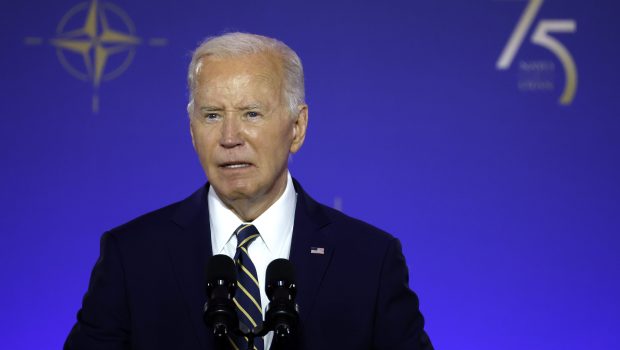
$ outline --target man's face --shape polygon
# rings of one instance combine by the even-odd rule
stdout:
[[[289,153],[295,153],[302,146],[307,123],[307,108],[302,105],[293,118],[284,98],[282,72],[279,60],[268,54],[255,54],[232,58],[220,59],[207,57],[203,59],[194,94],[194,106],[191,117],[191,131],[193,143],[207,177],[220,198],[235,210],[235,203],[258,206],[258,215],[268,208],[284,190],[286,184],[287,164]]]

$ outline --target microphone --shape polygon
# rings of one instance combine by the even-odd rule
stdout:
[[[291,340],[296,333],[297,328],[299,321],[299,306],[295,303],[296,289],[295,274],[293,265],[289,260],[283,259],[276,259],[269,264],[266,271],[266,293],[270,301],[265,317],[266,328],[274,331],[273,343],[283,342]]]
[[[225,255],[213,255],[208,262],[206,268],[206,281],[207,301],[205,304],[203,318],[208,327],[213,328],[213,334],[218,338],[222,338],[238,329],[239,324],[238,317],[232,299],[235,293],[237,280],[235,264],[231,258]]]

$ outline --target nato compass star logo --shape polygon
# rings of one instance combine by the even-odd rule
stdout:
[[[90,83],[93,89],[92,106],[92,112],[97,113],[99,109],[98,91],[103,81],[109,81],[121,75],[130,65],[134,57],[136,49],[143,41],[137,36],[133,22],[123,10],[114,4],[94,0],[89,3],[81,3],[75,6],[66,13],[58,24],[55,37],[50,40],[50,44],[55,47],[58,59],[66,71],[76,78]],[[153,38],[148,41],[149,46],[163,46],[167,43],[166,39],[158,38]],[[42,38],[30,37],[25,39],[26,45],[38,45],[43,43]]]

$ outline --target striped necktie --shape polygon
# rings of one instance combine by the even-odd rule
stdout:
[[[235,232],[237,239],[237,247],[234,259],[237,266],[237,290],[233,300],[236,306],[240,321],[251,329],[261,325],[263,321],[259,283],[255,267],[248,253],[248,246],[260,235],[255,226],[251,224],[241,224]],[[248,340],[244,337],[238,337],[234,343],[236,343],[236,348],[243,350],[248,349]],[[254,341],[254,349],[260,350],[264,350],[264,342],[262,338],[256,338]]]

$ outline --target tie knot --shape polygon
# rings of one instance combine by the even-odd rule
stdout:
[[[247,246],[255,239],[259,236],[259,233],[255,226],[251,224],[242,224],[236,229],[235,233],[237,237],[237,248],[243,247],[247,249]]]

